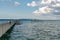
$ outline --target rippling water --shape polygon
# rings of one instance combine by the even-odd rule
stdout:
[[[11,37],[10,36],[9,40],[60,40],[60,21],[22,21],[21,23],[23,24],[19,25],[16,25],[13,29],[13,30],[10,35]]]
[[[13,29],[10,35],[10,36],[9,40],[60,40],[60,21],[23,21],[19,23],[23,23],[20,25],[16,25]]]

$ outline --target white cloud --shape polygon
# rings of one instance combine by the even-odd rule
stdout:
[[[41,4],[50,4],[52,0],[42,0]]]
[[[40,4],[40,5],[52,7],[56,7],[60,7],[60,0],[42,0]],[[39,6],[39,5],[38,4],[38,6]],[[53,9],[54,9],[55,8],[53,8]]]
[[[12,6],[17,6],[21,5],[21,3],[16,1],[15,2],[11,2],[7,5]]]
[[[14,2],[15,7],[16,6],[19,6],[20,4],[20,2]]]
[[[7,0],[0,0],[1,4],[8,6],[19,6],[21,3],[17,1]]]
[[[55,5],[52,5],[52,7],[60,7],[60,3],[56,3]]]
[[[37,3],[36,1],[37,4],[35,5],[40,6],[38,8],[40,9],[33,11],[33,14],[37,15],[35,14],[39,15],[44,14],[53,14],[59,12],[60,11],[59,7],[60,9],[60,0],[41,0],[39,4],[39,2]]]
[[[37,6],[36,2],[34,1],[31,2],[33,3],[27,3],[27,6],[32,6],[33,7]]]
[[[34,11],[33,10],[33,15],[35,15],[37,17],[45,19],[47,18],[48,19],[59,19],[58,16],[59,15],[60,15],[59,12],[60,14],[60,0],[40,0],[35,2],[37,6],[38,9]],[[29,6],[31,6],[31,3],[26,4]],[[45,17],[45,15],[46,15],[46,16]],[[51,15],[52,15],[52,16],[51,17]],[[59,16],[59,17],[60,17],[60,16]]]
[[[54,10],[53,9],[48,7],[48,6],[40,8],[32,13],[37,14],[49,14],[53,12]]]
[[[55,12],[59,12],[59,10],[55,10]]]
[[[57,0],[57,2],[60,2],[60,0]]]

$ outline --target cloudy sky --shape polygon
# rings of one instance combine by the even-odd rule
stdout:
[[[5,18],[12,19],[48,19],[51,20],[49,19],[55,20],[56,19],[60,20],[60,0],[0,0],[0,18],[4,18],[5,20]]]

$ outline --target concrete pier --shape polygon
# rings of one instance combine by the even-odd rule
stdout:
[[[10,22],[12,23],[7,22],[9,23],[1,24],[0,25],[0,37],[8,31],[15,23],[16,22]]]

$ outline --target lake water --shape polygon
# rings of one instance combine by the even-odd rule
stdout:
[[[15,25],[11,33],[7,35],[9,35],[10,36],[8,40],[60,40],[60,21],[20,21],[21,25]]]

